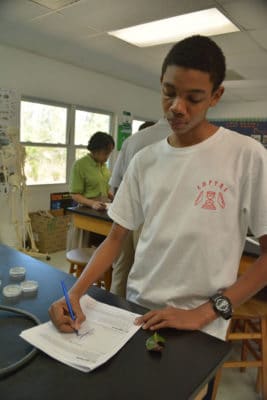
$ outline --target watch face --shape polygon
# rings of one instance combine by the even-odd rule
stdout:
[[[211,301],[212,301],[215,312],[217,312],[220,316],[226,320],[230,319],[232,315],[232,308],[231,301],[226,297],[222,295],[218,294],[211,297]]]
[[[218,298],[216,301],[216,309],[217,307],[218,311],[227,312],[229,309],[229,305],[228,301],[224,298]]]

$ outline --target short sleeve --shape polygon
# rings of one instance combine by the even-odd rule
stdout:
[[[70,180],[69,189],[70,193],[83,193],[84,191],[84,180],[82,176],[80,171],[79,164],[76,162],[75,162],[71,170],[70,176]]]
[[[259,145],[258,148],[259,151],[253,153],[251,161],[249,165],[247,165],[247,178],[244,190],[243,203],[245,212],[247,213],[249,228],[255,237],[260,237],[267,234],[267,151],[263,146]]]

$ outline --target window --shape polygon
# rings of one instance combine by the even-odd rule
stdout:
[[[89,138],[97,131],[103,131],[107,133],[111,133],[111,122],[112,114],[84,109],[77,108],[74,106],[30,99],[21,100],[20,135],[20,141],[25,147],[26,153],[25,168],[25,172],[27,179],[27,185],[60,184],[65,184],[68,179],[68,174],[74,161],[87,153],[87,146]]]
[[[25,170],[28,185],[45,184],[57,184],[66,182],[67,138],[67,119],[68,111],[67,107],[60,106],[29,101],[21,101],[21,119],[20,140],[25,146],[26,151]]]
[[[87,146],[88,142],[90,138],[95,132],[100,131],[107,133],[111,132],[110,131],[110,115],[99,113],[81,110],[77,109],[75,112],[75,132],[74,137],[75,137],[74,141],[75,145],[80,145]]]
[[[89,139],[95,132],[100,131],[107,133],[110,133],[111,129],[111,114],[107,114],[96,112],[92,112],[87,110],[75,109],[74,135],[75,155],[75,160],[79,159],[88,153],[87,147]]]
[[[145,121],[146,120],[133,119],[132,122],[132,134],[136,133],[137,132],[138,132],[140,125],[144,123]]]
[[[87,154],[88,154],[88,150],[83,148],[77,148],[75,152],[75,160],[77,160],[81,158]]]

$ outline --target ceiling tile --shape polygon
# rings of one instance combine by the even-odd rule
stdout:
[[[241,65],[238,67],[238,71],[247,81],[247,79],[252,80],[267,80],[267,68],[263,68],[260,66],[249,67],[245,65]],[[266,100],[267,98],[267,89],[266,91]]]
[[[249,33],[252,38],[261,46],[265,49],[267,50],[267,28],[262,30],[258,30],[250,31]]]
[[[39,4],[49,8],[53,10],[57,10],[70,5],[80,0],[29,0],[31,1]]]
[[[89,25],[97,30],[108,31],[122,28],[169,17],[180,14],[214,6],[215,2],[214,0],[178,0],[123,0],[112,0],[112,7],[110,0],[97,0],[97,7],[95,0],[81,0],[80,2],[76,3],[72,6],[61,11],[63,15],[71,15],[75,18],[82,19],[86,17]]]
[[[12,22],[27,21],[31,19],[39,16],[44,15],[50,12],[48,8],[38,5],[30,1],[24,0],[23,1],[19,0],[0,0],[0,21],[8,21]]]
[[[74,19],[70,18],[58,13],[53,13],[33,20],[28,23],[30,28],[35,30],[35,34],[46,33],[50,36],[55,35],[55,37],[70,37],[78,38],[82,36],[92,34],[92,35],[98,33],[82,21],[80,23]]]
[[[235,33],[230,33],[222,35],[214,36],[212,38],[222,49],[226,57],[230,55],[237,54],[252,52],[258,52],[259,48],[258,44],[251,38],[247,32],[233,32]]]
[[[229,14],[229,16],[233,18],[233,22],[238,21],[238,24],[242,26],[246,30],[254,29],[258,29],[262,28],[267,27],[267,2],[264,0],[240,0],[224,4],[224,8]]]
[[[251,53],[243,54],[245,53],[239,54],[235,54],[227,57],[227,63],[229,68],[233,68],[245,66],[246,67],[256,67],[260,66],[262,68],[267,68],[267,52],[263,51],[259,51]]]

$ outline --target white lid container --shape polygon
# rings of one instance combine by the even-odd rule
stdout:
[[[20,296],[22,292],[20,285],[8,285],[4,287],[2,292],[5,297],[11,299],[12,299],[16,298]]]
[[[24,267],[20,267],[18,266],[16,267],[10,268],[9,273],[10,278],[14,279],[15,280],[24,280],[26,273],[26,269]]]
[[[33,280],[28,280],[24,281],[20,284],[20,288],[21,287],[23,293],[26,294],[33,294],[37,292],[38,288],[38,282]]]

